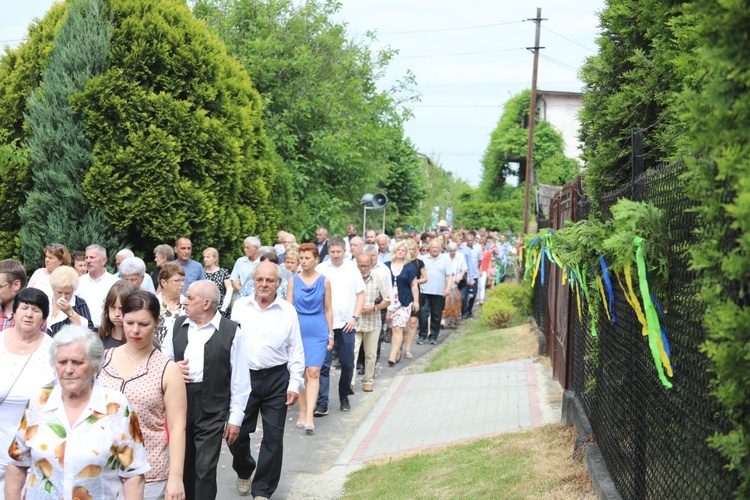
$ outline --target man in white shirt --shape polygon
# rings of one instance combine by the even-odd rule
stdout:
[[[436,238],[429,243],[429,254],[418,257],[425,263],[425,268],[427,275],[427,282],[422,284],[422,294],[425,299],[425,303],[420,312],[418,345],[422,345],[428,339],[428,319],[429,321],[429,343],[433,345],[437,343],[441,326],[442,314],[445,303],[445,299],[451,291],[453,271],[451,261],[447,255],[441,253],[441,243]]]
[[[107,254],[106,249],[102,246],[97,244],[93,244],[86,247],[85,254],[85,258],[88,272],[79,278],[79,285],[76,292],[88,304],[95,330],[98,330],[101,323],[104,306],[104,301],[112,285],[118,281],[117,277],[107,271],[104,266],[107,261]]]
[[[383,264],[391,260],[391,254],[389,248],[390,238],[385,234],[380,234],[376,237],[376,241],[378,248],[378,261]]]
[[[462,289],[462,318],[465,319],[469,317],[473,317],[473,307],[477,291],[480,274],[479,265],[481,261],[482,248],[475,242],[476,234],[471,230],[466,236],[466,240],[461,247],[460,250],[465,257],[467,264],[467,286]]]
[[[223,437],[230,445],[238,438],[250,390],[249,373],[242,358],[243,346],[243,333],[236,323],[225,318],[218,312],[220,294],[216,285],[207,279],[194,282],[186,291],[186,315],[177,319],[173,331],[168,332],[162,346],[162,354],[177,362],[186,384],[187,396],[186,440],[183,476],[186,498],[213,499],[217,494],[216,473]]]
[[[277,294],[281,279],[279,266],[269,261],[263,261],[256,266],[253,277],[255,294],[237,299],[232,310],[232,320],[239,322],[244,332],[242,357],[249,372],[252,387],[238,439],[230,448],[233,458],[232,468],[238,473],[237,488],[240,493],[247,494],[251,488],[254,499],[268,499],[277,488],[281,474],[284,432],[286,421],[287,407],[295,404],[299,395],[299,388],[303,380],[304,354],[297,314],[293,306]],[[257,462],[251,456],[249,434],[255,430],[259,411],[262,416],[263,436]],[[252,483],[249,479],[255,470]]]
[[[238,293],[242,287],[249,279],[253,271],[260,261],[259,252],[261,242],[259,238],[254,236],[245,237],[243,250],[245,255],[237,259],[232,270],[230,277],[233,289]]]
[[[328,247],[330,259],[317,265],[316,270],[328,278],[331,284],[334,338],[341,365],[339,388],[340,411],[347,411],[351,409],[348,397],[351,393],[350,386],[353,374],[356,325],[364,305],[364,282],[354,261],[344,260],[345,244],[343,238],[335,236],[329,240]],[[322,416],[328,414],[329,394],[329,374],[332,361],[332,351],[328,351],[320,373],[320,387],[314,416]]]

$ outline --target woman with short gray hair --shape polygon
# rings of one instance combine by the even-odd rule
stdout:
[[[88,305],[84,299],[74,294],[78,286],[78,273],[74,268],[67,266],[60,266],[51,273],[49,282],[53,292],[53,298],[50,313],[47,324],[47,334],[53,337],[67,324],[80,325],[93,330],[94,326]]]
[[[95,371],[95,373],[99,371],[103,363],[104,349],[101,340],[97,334],[86,328],[79,325],[71,325],[67,328],[63,328],[59,332],[53,339],[53,341],[49,348],[50,358],[50,363],[54,369],[58,353],[61,347],[77,342],[81,343],[85,354]]]
[[[97,334],[81,326],[67,325],[54,338],[49,350],[50,362],[56,373],[59,384],[46,386],[30,398],[8,451],[10,459],[5,480],[5,497],[9,499],[28,498],[108,498],[143,499],[144,475],[150,469],[137,414],[125,396],[118,391],[105,388],[94,378],[103,361],[103,346]]]
[[[134,257],[128,257],[120,263],[119,270],[120,274],[123,279],[132,283],[139,289],[143,289],[143,285],[146,268],[145,262],[138,257],[132,256]]]

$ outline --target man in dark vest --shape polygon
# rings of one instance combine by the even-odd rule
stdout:
[[[245,369],[236,369],[242,350],[242,332],[236,323],[225,318],[218,312],[220,294],[216,285],[207,279],[192,283],[186,293],[186,315],[178,318],[171,333],[166,336],[161,351],[181,368],[187,391],[186,443],[183,480],[187,500],[215,499],[217,494],[216,471],[220,454],[222,437],[230,444],[236,440],[244,417],[244,411],[250,391],[249,372]]]

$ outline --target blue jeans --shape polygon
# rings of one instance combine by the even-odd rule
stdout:
[[[473,285],[468,285],[464,287],[461,291],[462,297],[462,317],[466,318],[472,311],[476,295],[478,283],[476,279]]]
[[[341,364],[341,370],[339,382],[339,400],[343,397],[348,397],[354,368],[354,357],[355,329],[348,333],[344,333],[342,329],[334,329],[334,335],[337,346],[337,350]],[[332,351],[327,351],[325,360],[321,369],[319,379],[320,385],[317,400],[318,405],[329,405],[330,377],[330,370],[332,363]]]

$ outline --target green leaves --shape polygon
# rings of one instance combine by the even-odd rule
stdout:
[[[94,144],[95,165],[90,169],[83,184],[86,202],[102,210],[108,220],[144,253],[149,253],[154,246],[182,235],[190,235],[197,252],[208,246],[215,246],[228,262],[233,259],[246,236],[257,233],[268,242],[279,221],[278,200],[270,199],[270,191],[277,188],[276,172],[261,121],[260,100],[247,75],[181,3],[170,1],[155,3],[142,0],[121,0],[112,4],[115,26],[111,51],[112,67],[104,74],[90,81],[85,90],[75,101],[76,110],[87,117],[87,134]]]
[[[492,132],[490,142],[482,160],[483,170],[480,191],[488,201],[496,201],[502,198],[503,190],[507,176],[513,174],[521,174],[511,164],[525,162],[528,146],[528,130],[523,125],[529,114],[531,92],[526,90],[506,101],[498,126]],[[575,177],[579,172],[579,165],[575,159],[565,157],[563,150],[563,138],[547,121],[538,120],[535,129],[533,159],[537,182],[545,184],[561,185]]]
[[[339,4],[328,0],[297,3],[290,0],[203,0],[195,3],[194,14],[205,20],[249,72],[264,104],[264,121],[277,152],[280,168],[285,170],[290,183],[279,203],[283,203],[285,216],[283,227],[303,236],[320,224],[327,226],[332,234],[343,231],[345,224],[361,217],[359,200],[365,192],[385,191],[389,198],[389,218],[396,225],[401,221],[390,218],[395,214],[402,218],[412,214],[424,196],[416,169],[416,152],[412,144],[405,139],[401,125],[408,113],[401,105],[413,99],[412,80],[409,75],[387,91],[379,90],[377,84],[393,54],[390,49],[373,54],[369,46],[374,38],[354,43],[346,37],[345,25],[334,20],[339,10]]]

